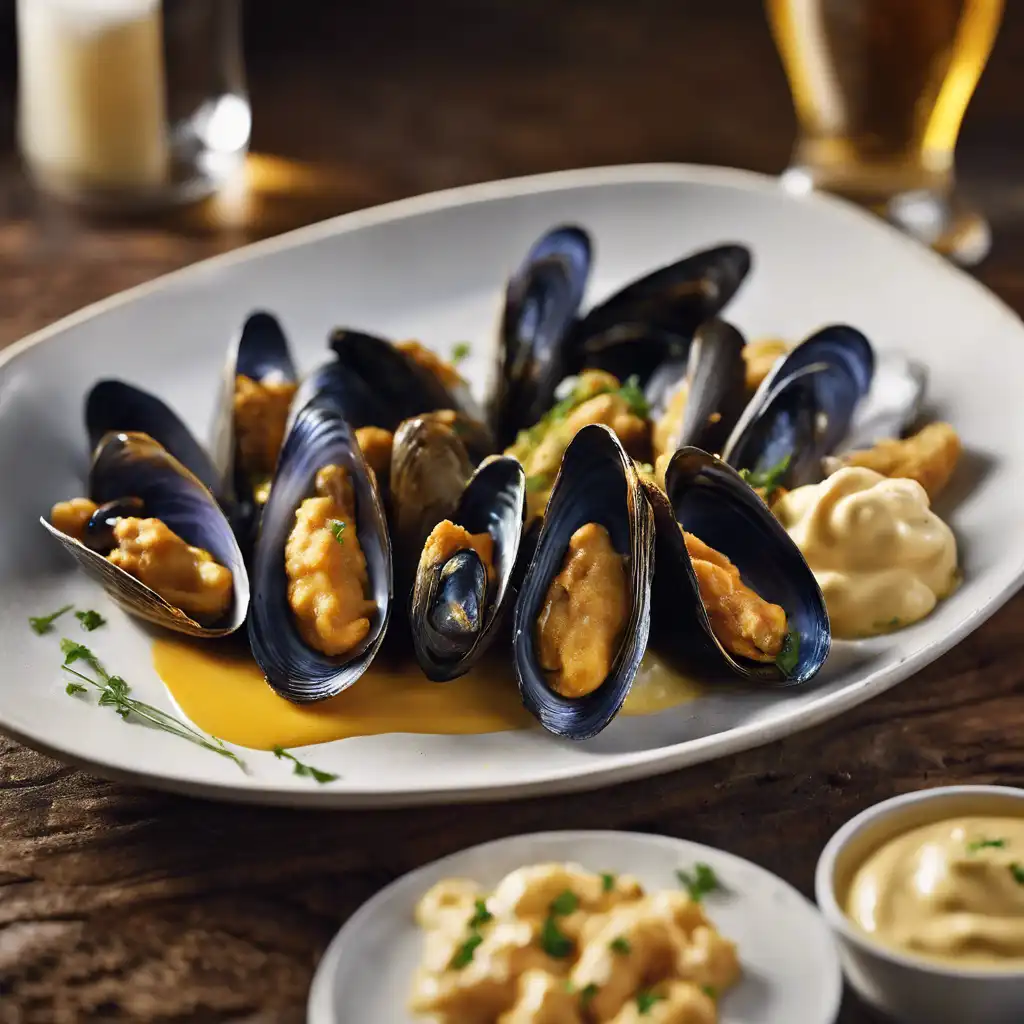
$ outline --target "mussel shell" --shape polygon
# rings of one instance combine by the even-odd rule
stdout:
[[[875,366],[875,357],[873,348],[865,335],[854,327],[844,324],[832,324],[819,329],[790,351],[772,370],[769,376],[772,380],[779,381],[792,375],[799,370],[811,364],[825,362],[842,364],[854,379],[861,395],[866,395],[871,387]]]
[[[474,551],[460,551],[443,564],[418,567],[410,605],[410,619],[416,658],[427,677],[438,682],[452,679],[467,672],[495,638],[515,593],[511,582],[519,557],[525,520],[526,498],[526,476],[521,464],[510,456],[495,456],[480,466],[465,488],[450,520],[473,534],[489,532],[494,542],[494,565],[496,580],[488,594],[485,569]]]
[[[473,474],[473,467],[464,443],[452,426],[430,416],[417,416],[404,421],[394,433],[389,486],[392,534],[399,579],[411,587],[420,553],[430,532],[438,523],[454,514],[467,483]]]
[[[383,640],[391,612],[393,591],[391,546],[384,510],[376,485],[348,424],[334,407],[313,400],[300,411],[283,445],[268,501],[264,507],[252,574],[253,596],[248,631],[252,652],[272,689],[295,703],[308,703],[332,697],[353,684],[368,667]],[[328,656],[307,645],[299,634],[288,599],[288,583],[285,568],[285,548],[300,503],[313,493],[316,473],[331,463],[345,467],[351,475],[356,503],[356,534],[365,557],[370,586],[378,610],[369,633],[357,650],[338,657]]]
[[[651,588],[654,566],[654,517],[633,463],[610,428],[600,425],[587,425],[578,432],[566,450],[549,501],[535,551],[515,606],[513,647],[516,670],[523,703],[550,733],[582,741],[597,734],[613,719],[627,697],[647,646],[650,622]],[[605,681],[594,692],[579,698],[562,697],[550,687],[536,657],[535,628],[553,578],[560,572],[569,541],[576,529],[593,521],[607,528],[616,551],[625,554],[629,586],[630,613],[620,648]]]
[[[862,392],[843,362],[821,362],[803,366],[785,379],[767,378],[747,407],[722,450],[722,459],[736,469],[766,473],[788,457],[788,465],[777,481],[781,486],[791,488],[818,482],[822,477],[822,460],[832,452],[846,434]]]
[[[674,453],[666,472],[665,492],[649,484],[647,490],[657,526],[657,571],[655,577],[654,612],[658,639],[700,673],[714,677],[728,674],[791,685],[804,683],[813,677],[826,661],[832,639],[824,597],[801,552],[772,513],[735,471],[715,456],[689,446]],[[679,525],[734,562],[744,581],[765,599],[781,606],[786,611],[789,624],[800,636],[798,661],[788,676],[774,663],[763,663],[731,655],[715,637],[699,593],[696,577]]]
[[[241,552],[230,525],[209,490],[178,461],[146,434],[123,432],[109,435],[98,444],[89,474],[89,497],[100,506],[129,494],[141,499],[147,516],[160,519],[188,543],[206,550],[233,574],[234,599],[231,610],[222,622],[203,625],[173,606],[134,577],[111,563],[101,554],[57,530],[43,518],[42,524],[77,560],[81,569],[99,583],[113,600],[128,613],[176,632],[203,638],[223,636],[236,631],[245,619],[249,604],[249,582]]]
[[[680,387],[687,387],[687,397],[682,420],[670,438],[667,450],[672,451],[683,446],[696,446],[715,452],[724,443],[746,405],[745,384],[745,362],[742,355],[746,340],[735,327],[723,320],[713,319],[701,325],[695,332],[684,371],[672,386],[668,383],[671,375],[678,372],[679,362],[670,363],[658,371],[658,378],[649,384],[648,392],[663,409]]]
[[[96,448],[107,435],[120,432],[146,434],[178,461],[209,490],[220,499],[224,500],[225,492],[221,485],[221,476],[206,450],[172,409],[158,397],[140,388],[117,379],[103,379],[94,384],[86,398],[84,416],[91,452],[95,452]]]
[[[499,331],[497,375],[489,410],[495,435],[501,447],[511,444],[519,430],[538,421],[553,403],[556,387],[569,371],[566,342],[584,295],[591,267],[592,249],[589,235],[579,226],[563,225],[550,230],[533,245],[522,263],[508,281]]]
[[[659,368],[667,362],[685,362],[692,339],[691,335],[650,323],[629,321],[612,325],[599,333],[588,337],[575,356],[579,369],[601,369],[613,374],[621,381],[635,376],[642,387],[646,388]]]
[[[446,409],[460,411],[483,424],[485,416],[465,383],[450,385],[412,359],[391,342],[383,338],[363,332],[339,327],[332,332],[328,343],[342,366],[361,378],[376,393],[383,404],[391,413],[390,426],[385,423],[371,424],[390,429],[405,419],[427,412]],[[495,450],[492,442],[488,450]]]
[[[363,378],[336,359],[332,359],[315,369],[302,380],[294,398],[286,428],[286,436],[290,431],[298,414],[313,399],[323,405],[329,404],[339,412],[353,430],[368,426],[374,426],[393,431],[400,421],[378,391],[369,385]]]
[[[748,247],[737,244],[726,244],[695,253],[635,280],[589,311],[574,329],[571,342],[577,366],[600,368],[616,372],[612,365],[606,365],[615,349],[606,332],[630,324],[630,334],[617,346],[635,344],[649,349],[660,337],[666,345],[679,345],[673,339],[688,341],[701,323],[719,313],[738,291],[751,268],[752,256]],[[640,366],[642,360],[622,355],[625,366]],[[665,350],[661,359],[686,355]],[[630,370],[641,376],[641,383],[647,383],[640,368]],[[661,360],[657,360],[649,367],[649,374]]]

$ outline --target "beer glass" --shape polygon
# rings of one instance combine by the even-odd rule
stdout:
[[[954,149],[964,113],[990,52],[1001,18],[1004,0],[766,0],[770,26],[788,78],[800,130],[791,164],[781,181],[791,191],[829,190],[873,209],[939,251],[965,264],[981,260],[989,248],[989,227],[978,213],[968,209],[954,195]]]

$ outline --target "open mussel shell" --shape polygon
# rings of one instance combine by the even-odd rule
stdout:
[[[801,684],[812,678],[826,661],[831,641],[830,625],[823,595],[801,552],[771,512],[736,472],[714,455],[689,446],[676,452],[667,467],[664,492],[650,484],[647,489],[657,528],[657,570],[655,578],[654,614],[658,639],[698,674],[738,676],[786,684]],[[680,526],[729,558],[739,570],[744,582],[763,598],[785,609],[789,628],[800,636],[796,664],[786,673],[776,664],[745,659],[729,653],[713,634]]]
[[[685,358],[688,344],[698,326],[719,313],[736,294],[751,269],[751,251],[743,245],[727,244],[696,253],[635,280],[591,310],[576,324],[570,343],[576,368],[597,368],[607,370],[621,377],[636,374],[643,385],[657,366],[668,359]]]
[[[456,410],[483,424],[485,416],[465,383],[453,369],[450,379],[445,379],[423,366],[392,342],[380,337],[352,329],[337,328],[332,333],[328,342],[337,359],[344,368],[362,379],[377,395],[381,403],[391,414],[390,423],[373,423],[390,430],[403,420],[425,412],[447,409]],[[488,447],[491,452],[494,448],[492,442]]]
[[[206,450],[174,411],[158,397],[136,386],[117,379],[103,379],[94,384],[86,398],[84,416],[91,452],[95,452],[99,444],[108,434],[121,432],[146,434],[169,453],[218,498],[223,498],[220,474]]]
[[[253,484],[241,463],[236,426],[235,407],[236,379],[241,375],[257,382],[297,382],[297,374],[286,336],[277,319],[266,311],[255,311],[248,316],[237,336],[233,339],[228,351],[214,427],[214,458],[220,474],[222,491],[231,498],[234,525],[247,553],[251,552],[258,526],[259,511],[253,492]]]
[[[158,518],[189,544],[206,550],[233,574],[234,599],[230,611],[222,621],[201,624],[173,606],[133,576],[111,563],[103,554],[58,531],[43,518],[42,524],[76,559],[81,569],[104,588],[110,597],[128,613],[175,632],[203,638],[219,637],[232,633],[244,623],[249,605],[249,582],[241,552],[231,528],[210,491],[178,461],[146,434],[122,432],[106,436],[97,447],[89,474],[89,497],[108,512],[138,515],[138,504],[126,502],[118,511],[110,506],[130,498],[140,499],[146,517]],[[89,526],[98,533],[100,522]]]
[[[472,549],[460,549],[444,562],[425,564],[421,555],[409,608],[415,655],[425,675],[435,681],[447,681],[467,672],[492,642],[514,595],[511,581],[518,558],[525,519],[526,497],[526,476],[519,462],[510,456],[495,456],[484,463],[470,479],[450,520],[473,534],[489,533],[493,541],[495,581],[488,587],[486,568]]]
[[[662,366],[648,384],[647,393],[654,419],[660,416],[681,388],[687,389],[682,419],[670,431],[664,450],[671,452],[682,446],[695,446],[716,452],[724,443],[746,404],[745,385],[745,364],[742,353],[746,340],[735,327],[723,320],[713,319],[701,325],[695,332],[686,363],[672,362]]]
[[[582,427],[567,448],[549,500],[534,556],[528,569],[515,607],[513,649],[522,702],[547,730],[557,735],[579,740],[593,737],[610,723],[626,699],[647,646],[654,567],[654,518],[634,465],[611,430],[601,424]],[[560,572],[569,541],[577,529],[594,521],[607,529],[615,550],[626,557],[630,611],[619,650],[603,683],[590,694],[577,698],[564,697],[551,688],[537,658],[535,631],[552,579]]]
[[[248,630],[252,653],[270,685],[283,696],[298,704],[331,698],[353,684],[368,667],[383,641],[391,612],[393,588],[391,547],[385,514],[373,476],[363,458],[349,425],[334,407],[313,400],[300,411],[283,445],[268,501],[263,510],[252,575],[253,598]],[[307,645],[298,631],[288,599],[288,583],[285,568],[285,548],[295,520],[295,512],[304,499],[313,494],[316,475],[321,468],[331,464],[345,467],[351,476],[356,504],[356,533],[365,558],[372,599],[378,607],[368,634],[356,649],[338,657],[330,657]]]
[[[421,551],[430,532],[438,523],[454,514],[467,483],[473,474],[473,465],[465,445],[454,426],[435,416],[414,416],[400,424],[394,435],[389,484],[392,535],[395,544],[398,573],[403,583],[411,585]]]
[[[511,444],[519,430],[538,421],[553,403],[556,387],[569,371],[566,342],[584,295],[591,267],[592,247],[589,235],[582,228],[572,225],[562,225],[546,233],[531,248],[523,262],[508,281],[498,337],[498,366],[489,411],[495,435],[501,447]]]

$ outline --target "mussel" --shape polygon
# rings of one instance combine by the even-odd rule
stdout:
[[[493,640],[514,594],[511,582],[522,540],[526,503],[526,476],[519,461],[507,456],[495,456],[484,462],[469,480],[450,519],[436,524],[421,551],[411,598],[409,615],[416,658],[425,675],[436,682],[452,679],[468,671]]]
[[[715,452],[721,447],[745,406],[745,366],[742,353],[746,340],[734,326],[720,319],[712,319],[700,326],[695,333],[685,362],[676,360],[665,363],[651,376],[646,392],[652,412],[655,453],[670,453],[681,447],[696,446]]]
[[[227,506],[226,497],[218,471],[205,449],[173,410],[158,397],[138,387],[117,379],[102,379],[92,386],[86,397],[84,416],[91,454],[108,434],[120,432],[146,434],[163,448]]]
[[[807,682],[822,667],[830,649],[831,633],[823,594],[800,551],[779,522],[738,473],[715,456],[696,448],[686,447],[673,454],[665,473],[665,491],[648,483],[646,492],[654,513],[657,532],[657,567],[654,590],[654,615],[657,640],[698,674],[714,678],[729,674],[789,685]],[[710,605],[703,598],[697,569],[706,580]]]
[[[735,468],[746,472],[753,482],[771,479],[772,484],[790,488],[819,481],[822,476],[822,459],[831,454],[847,434],[859,403],[870,388],[874,370],[874,355],[869,342],[859,331],[843,324],[822,329],[782,358],[762,382],[722,448],[722,459]]]
[[[218,637],[234,632],[244,622],[249,604],[249,583],[241,553],[229,523],[211,493],[194,475],[148,435],[124,432],[108,434],[98,445],[91,464],[88,485],[91,513],[79,539],[40,519],[44,526],[76,559],[81,569],[102,585],[115,602],[131,614],[173,631],[199,637]],[[196,591],[181,591],[180,564],[164,577],[160,559],[171,540],[152,520],[158,520],[195,551],[189,553],[189,566],[195,566]],[[115,553],[142,567],[139,571],[164,593],[181,592],[181,599],[175,604],[112,560]],[[114,532],[119,523],[137,526],[124,551],[118,548]],[[216,578],[211,580],[201,565],[208,560],[217,564]],[[178,604],[195,605],[189,615]],[[149,546],[148,539],[160,546]]]
[[[321,700],[342,692],[362,675],[380,648],[391,615],[393,591],[391,543],[384,510],[374,474],[370,471],[349,424],[329,399],[313,397],[297,414],[282,448],[261,522],[252,575],[253,596],[248,628],[251,650],[271,687],[297,704]]]
[[[375,394],[390,416],[389,422],[372,424],[392,430],[401,421],[426,412],[448,409],[460,412],[483,425],[484,415],[466,383],[453,367],[426,347],[414,341],[394,343],[380,337],[350,329],[338,328],[332,332],[329,344],[341,366],[364,382]],[[494,450],[493,443],[488,443],[489,452]]]
[[[549,231],[533,245],[521,265],[508,281],[498,337],[496,377],[489,405],[489,413],[497,442],[503,447],[511,444],[519,430],[538,421],[553,403],[556,387],[570,370],[566,338],[573,326],[586,289],[591,263],[592,246],[589,236],[583,229],[573,225],[562,225]]]
[[[622,379],[635,375],[643,387],[653,373],[664,361],[685,359],[691,339],[699,325],[720,313],[737,292],[750,271],[752,256],[747,246],[727,244],[696,253],[652,272],[632,282],[592,309],[575,325],[568,343],[575,369],[594,368],[607,370]]]
[[[247,549],[254,541],[260,510],[265,502],[297,386],[297,374],[286,337],[277,319],[266,311],[255,311],[249,315],[229,349],[224,374],[221,399],[215,426],[215,459],[221,475],[223,489],[233,502],[235,526]]]
[[[599,733],[618,712],[631,687],[647,645],[654,566],[654,519],[635,467],[614,433],[602,424],[582,428],[567,447],[548,505],[534,555],[515,606],[513,647],[516,670],[523,703],[547,730],[579,741]],[[575,570],[571,563],[578,554],[585,561],[590,553],[609,575],[600,588],[590,586],[589,593],[603,603],[590,608],[575,603],[578,593],[570,579]],[[591,610],[602,624],[589,633]],[[551,664],[551,653],[563,659],[560,668]],[[565,648],[558,651],[559,641],[568,637]],[[576,667],[569,661],[578,656]]]

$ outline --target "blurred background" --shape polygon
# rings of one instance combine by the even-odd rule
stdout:
[[[358,207],[459,184],[572,167],[646,161],[708,162],[779,174],[790,160],[796,129],[792,99],[762,4],[752,0],[481,0],[291,0],[287,3],[251,0],[244,5],[244,56],[253,116],[251,152],[244,178],[218,198],[166,214],[102,223],[36,194],[22,174],[15,139],[17,55],[14,0],[0,2],[0,343],[7,342],[89,301],[229,247]],[[986,273],[999,273],[999,247],[1024,225],[1024,9],[1009,2],[989,63],[967,112],[956,155],[962,190],[996,222],[996,247]]]

